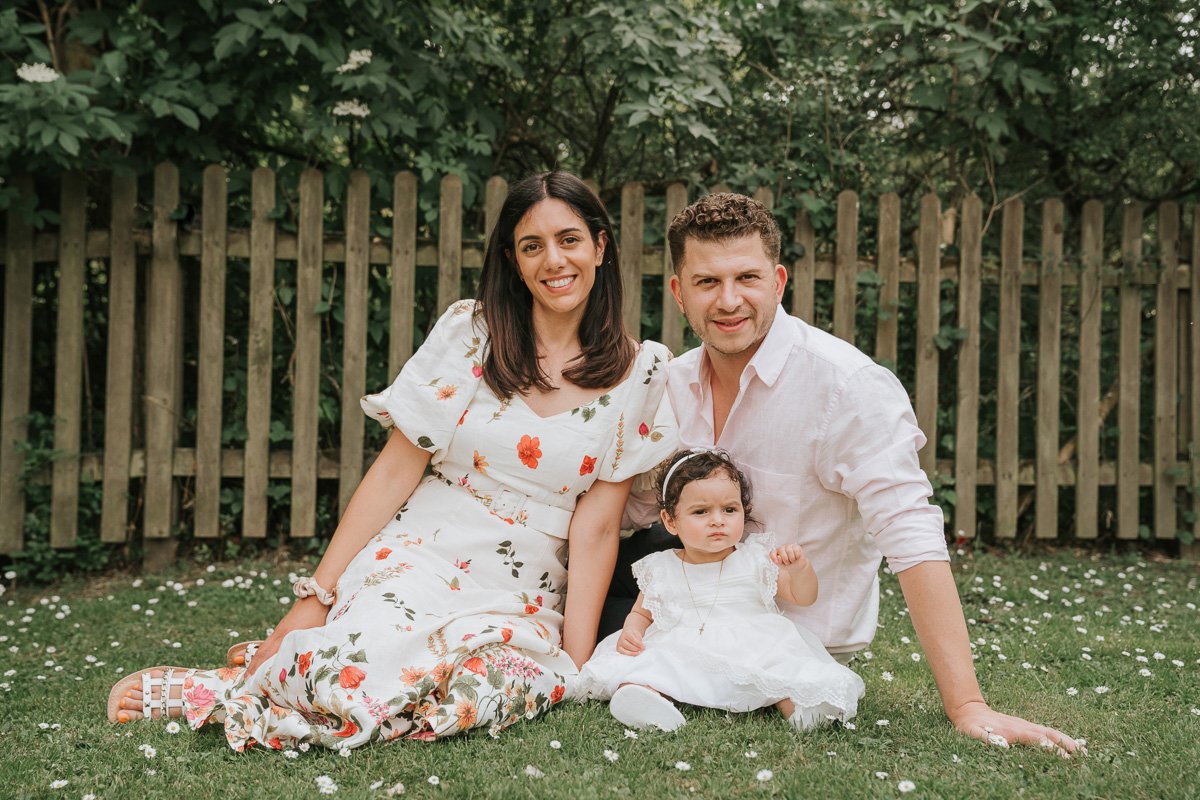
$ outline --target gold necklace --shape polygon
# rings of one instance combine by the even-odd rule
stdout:
[[[699,610],[697,606],[687,573],[685,559],[680,559],[681,568],[692,604],[692,606],[700,622],[698,630],[698,634],[703,634],[707,621],[711,616],[718,600],[722,584],[723,568],[725,559],[721,560],[718,576],[717,589],[713,601],[704,617],[701,619]]]

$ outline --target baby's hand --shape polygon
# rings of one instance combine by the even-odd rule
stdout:
[[[782,567],[787,567],[792,570],[801,571],[809,565],[809,561],[798,544],[788,544],[775,548],[770,554],[770,558],[773,562]]]
[[[618,653],[628,656],[637,656],[644,650],[644,646],[641,633],[626,627],[622,631],[618,639],[616,647]]]

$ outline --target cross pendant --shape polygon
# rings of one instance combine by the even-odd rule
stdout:
[[[705,626],[706,625],[702,623],[699,627],[698,632],[699,634],[703,634]]]

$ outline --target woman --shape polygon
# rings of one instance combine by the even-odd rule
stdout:
[[[602,602],[615,560],[620,516],[632,479],[669,455],[675,444],[674,420],[664,396],[666,348],[648,341],[639,346],[624,333],[617,251],[607,214],[597,197],[575,176],[551,171],[513,185],[487,247],[478,300],[452,304],[389,389],[363,398],[364,411],[394,431],[356,491],[311,581],[297,584],[298,601],[255,654],[249,668],[199,671],[158,668],[125,677],[109,695],[110,720],[182,714],[193,728],[222,721],[231,747],[239,751],[254,743],[277,749],[307,741],[337,748],[402,737],[430,740],[483,726],[494,734],[521,718],[533,718],[563,698],[566,681],[592,653]]]

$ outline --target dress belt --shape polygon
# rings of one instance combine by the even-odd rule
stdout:
[[[457,480],[451,480],[435,470],[432,477],[449,486],[465,491],[493,514],[510,524],[517,524],[559,539],[567,539],[573,511],[538,501],[519,491],[498,483],[485,489],[472,486],[467,476]]]

